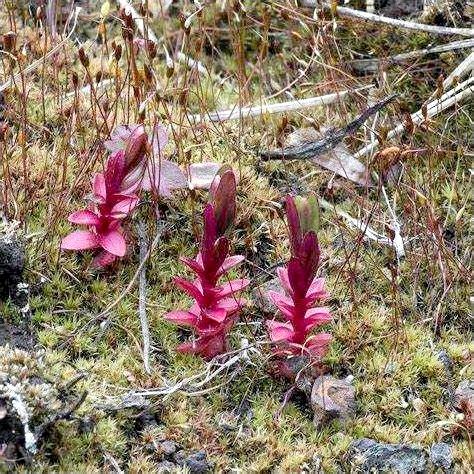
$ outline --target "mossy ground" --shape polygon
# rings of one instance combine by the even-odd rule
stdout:
[[[344,427],[335,423],[315,429],[309,408],[292,400],[277,418],[288,383],[271,378],[267,369],[268,349],[263,345],[261,362],[244,370],[237,378],[204,396],[193,398],[178,394],[166,400],[152,399],[162,414],[159,429],[137,435],[131,410],[111,414],[97,407],[133,389],[159,387],[165,379],[178,381],[203,369],[203,361],[175,353],[176,344],[188,335],[162,319],[163,313],[189,303],[171,284],[172,276],[186,273],[177,256],[195,254],[205,192],[183,193],[159,203],[165,229],[147,265],[147,309],[153,346],[151,375],[145,372],[142,360],[137,285],[122,295],[139,265],[136,222],[146,221],[151,239],[155,236],[154,201],[145,202],[127,225],[129,255],[102,273],[91,269],[91,255],[59,252],[59,241],[70,229],[66,215],[83,204],[93,170],[99,169],[105,155],[100,143],[107,135],[97,104],[87,96],[66,99],[73,71],[85,78],[74,41],[67,41],[57,55],[4,94],[9,105],[3,113],[11,128],[3,149],[3,191],[5,215],[23,222],[28,251],[27,280],[35,287],[42,277],[44,283],[31,296],[30,306],[38,343],[44,349],[53,377],[66,381],[82,370],[87,375],[76,388],[90,393],[76,417],[92,419],[93,429],[81,431],[79,422],[62,422],[35,460],[35,471],[92,472],[111,469],[106,456],[112,456],[128,472],[153,472],[159,459],[147,449],[149,438],[160,435],[178,442],[186,449],[204,449],[218,471],[267,472],[296,472],[314,469],[318,457],[325,472],[337,472],[352,439],[365,436],[388,442],[410,442],[428,446],[439,439],[452,441],[458,470],[468,472],[471,448],[465,431],[455,431],[448,393],[463,378],[472,377],[472,324],[469,297],[470,136],[472,124],[466,105],[439,115],[414,134],[394,141],[405,149],[422,150],[405,158],[401,180],[388,188],[407,240],[406,257],[398,264],[393,249],[364,239],[331,210],[323,210],[320,240],[323,256],[321,274],[326,277],[334,319],[329,328],[335,338],[325,359],[326,370],[338,377],[353,374],[357,397],[357,416]],[[180,164],[210,160],[231,164],[239,175],[238,216],[233,242],[235,252],[244,254],[248,261],[243,268],[256,287],[268,280],[268,273],[288,256],[288,246],[280,203],[285,193],[315,191],[345,211],[385,233],[389,218],[378,186],[365,190],[306,162],[260,163],[258,150],[276,145],[283,134],[300,127],[344,124],[367,105],[361,94],[351,101],[283,116],[265,116],[240,122],[192,126],[183,119],[184,110],[198,113],[239,103],[254,103],[286,86],[306,67],[306,74],[289,89],[294,97],[307,97],[383,79],[379,96],[395,91],[401,95],[395,107],[389,107],[384,128],[415,109],[436,89],[437,75],[451,71],[465,55],[461,52],[422,58],[409,69],[406,64],[386,68],[382,75],[355,79],[348,63],[354,51],[379,57],[422,48],[434,40],[430,36],[339,20],[335,31],[331,19],[311,21],[311,11],[292,12],[287,5],[247,1],[245,13],[239,6],[207,5],[185,37],[178,18],[178,6],[173,7],[166,23],[156,18],[149,23],[158,36],[165,35],[169,47],[184,42],[184,51],[206,63],[212,74],[203,80],[179,64],[169,79],[162,53],[153,61],[155,84],[131,76],[128,61],[111,59],[111,40],[123,43],[114,6],[106,20],[108,43],[97,41],[100,5],[90,1],[86,19],[80,17],[75,35],[84,45],[90,59],[89,74],[139,88],[141,101],[155,88],[158,95],[145,106],[144,123],[162,120],[173,132],[168,154]],[[22,67],[41,57],[44,38],[38,36],[41,29],[27,14],[22,28],[19,3],[10,10],[18,26],[18,43],[27,45],[21,56]],[[265,340],[264,315],[251,303],[232,332],[232,346],[238,347],[243,336],[252,342]],[[116,123],[138,121],[138,105],[130,88],[115,104],[116,91],[113,85],[99,94],[102,109],[118,106]],[[0,306],[1,316],[13,322],[22,316],[10,302]],[[444,348],[454,363],[449,375],[436,354]],[[366,142],[363,131],[346,142],[352,150]],[[118,302],[102,321],[89,322],[118,298]],[[12,28],[5,11],[1,18],[2,32]],[[143,53],[138,60],[138,71],[147,59]],[[3,78],[8,78],[8,65],[5,57]],[[186,2],[184,14],[194,11]],[[288,100],[282,92],[274,100]]]

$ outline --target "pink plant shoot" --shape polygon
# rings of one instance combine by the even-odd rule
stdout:
[[[316,232],[319,222],[319,213],[315,196],[305,199],[288,196],[286,200],[286,210],[291,248],[291,257],[286,267],[277,268],[277,274],[285,292],[269,291],[268,296],[279,309],[286,322],[273,320],[266,322],[271,341],[277,344],[276,352],[280,354],[295,355],[306,355],[312,358],[319,358],[323,356],[331,339],[331,335],[323,332],[311,334],[313,329],[332,320],[328,307],[315,307],[315,303],[327,296],[324,287],[324,279],[316,277],[320,256],[320,251]]]
[[[141,189],[154,192],[162,197],[171,197],[173,191],[179,189],[187,188],[187,181],[185,175],[178,165],[164,158],[163,152],[168,142],[168,135],[164,126],[160,125],[156,125],[153,130],[152,135],[148,140],[148,147],[150,151],[149,159],[128,160],[128,171],[124,181],[124,186],[128,185],[133,186],[138,183]],[[143,125],[122,125],[117,127],[112,133],[110,139],[104,142],[104,146],[112,153],[122,151],[128,156],[135,157],[134,149],[139,149],[138,138],[144,135],[147,136],[144,129]]]
[[[123,257],[126,252],[126,243],[122,232],[121,223],[134,209],[138,201],[138,197],[134,192],[137,186],[128,186],[128,190],[122,188],[127,169],[126,159],[124,151],[118,151],[111,155],[107,161],[105,172],[96,174],[93,180],[93,194],[89,208],[72,213],[68,219],[71,223],[88,226],[88,230],[80,230],[73,232],[64,238],[61,245],[62,249],[72,250],[103,249],[95,260],[95,264],[102,266],[112,263],[117,257]]]
[[[191,281],[180,278],[173,279],[176,285],[195,300],[189,310],[178,310],[167,313],[164,317],[171,322],[181,325],[192,327],[197,337],[194,341],[182,344],[178,348],[181,352],[197,354],[208,360],[219,354],[228,351],[227,335],[236,320],[244,301],[236,295],[250,283],[245,279],[236,279],[220,284],[219,281],[234,267],[243,261],[244,257],[240,255],[229,256],[229,239],[224,235],[234,221],[236,210],[236,182],[234,172],[229,169],[218,178],[218,185],[211,187],[211,201],[205,208],[203,233],[199,252],[195,259],[182,257],[181,261],[187,265],[196,275],[196,279]]]

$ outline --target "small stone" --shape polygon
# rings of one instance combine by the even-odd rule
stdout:
[[[21,279],[25,261],[25,255],[23,246],[17,238],[8,234],[4,235],[0,233],[0,296],[7,296],[14,293],[16,290],[17,284],[21,282]]]
[[[314,424],[318,426],[325,422],[335,419],[339,419],[341,421],[345,421],[351,417],[355,412],[355,390],[353,386],[345,380],[337,379],[331,376],[320,376],[314,382],[311,394],[311,404],[314,414]]]
[[[173,455],[177,450],[177,448],[176,443],[170,440],[165,440],[160,443],[160,449],[162,453],[165,457],[169,457]]]
[[[452,461],[452,451],[451,446],[445,443],[435,443],[431,446],[430,453],[430,459],[434,466],[447,470],[451,467]]]
[[[171,473],[176,472],[177,466],[173,463],[169,461],[166,460],[161,462],[156,465],[156,472],[159,473]]]
[[[353,441],[350,446],[348,454],[351,464],[355,466],[363,472],[392,472],[401,474],[426,472],[427,466],[427,460],[423,449],[414,445],[404,444],[397,444],[379,443],[374,440],[365,438]]]
[[[437,354],[437,356],[438,360],[442,363],[447,374],[451,374],[453,369],[453,366],[452,361],[448,354],[445,350],[440,350]]]
[[[187,467],[191,474],[203,474],[207,473],[211,471],[211,465],[207,461],[207,457],[205,451],[198,451],[187,455],[182,451],[177,452],[174,458],[177,464],[183,467]]]
[[[470,407],[474,409],[474,380],[462,380],[459,384],[454,393],[454,407],[461,411],[465,411],[466,407]]]

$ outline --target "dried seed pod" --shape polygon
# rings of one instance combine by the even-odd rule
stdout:
[[[122,55],[122,47],[120,44],[116,44],[114,48],[114,56],[117,62],[119,61]]]
[[[156,57],[157,53],[157,46],[154,42],[150,41],[148,42],[147,43],[147,51],[150,58],[150,59],[154,59]]]
[[[148,84],[152,84],[153,82],[153,75],[151,70],[147,64],[144,64],[143,67],[144,78]]]
[[[86,68],[88,68],[89,64],[89,59],[83,48],[81,47],[78,52],[79,59],[82,65]]]
[[[72,76],[71,78],[73,86],[76,89],[78,86],[79,80],[78,76],[76,72],[72,72]]]
[[[0,142],[4,142],[8,133],[8,130],[9,128],[7,123],[2,121],[1,123],[0,121]]]
[[[101,21],[98,26],[98,36],[104,40],[106,36],[106,27],[104,22],[102,21]]]
[[[5,33],[2,37],[2,41],[4,50],[12,53],[15,51],[16,47],[16,40],[17,36],[13,31],[9,31],[11,32]]]

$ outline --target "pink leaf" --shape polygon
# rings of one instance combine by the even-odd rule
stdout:
[[[223,322],[226,318],[227,314],[226,310],[222,308],[210,308],[212,309],[207,309],[203,311],[208,318],[211,319],[216,322],[219,323]]]
[[[151,139],[153,154],[154,161],[158,161],[161,157],[163,155],[163,151],[166,146],[168,142],[168,133],[166,129],[163,125],[157,124],[154,128],[153,135]]]
[[[233,298],[225,298],[221,300],[220,300],[217,306],[222,309],[226,310],[227,313],[232,313],[234,312],[241,307],[245,300]]]
[[[189,189],[209,189],[214,179],[222,166],[222,164],[213,162],[205,162],[201,163],[197,163],[189,165]]]
[[[110,213],[111,217],[119,219],[124,218],[134,209],[138,202],[138,197],[133,195],[123,199],[115,204],[112,208]]]
[[[62,240],[61,247],[62,249],[71,250],[81,250],[92,249],[98,247],[98,240],[95,234],[89,231],[83,231],[79,230],[71,233]]]
[[[268,329],[270,333],[270,339],[274,342],[287,341],[291,341],[292,337],[293,337],[294,333],[293,329],[290,323],[283,323],[275,321],[267,321],[266,324]]]
[[[175,284],[182,289],[197,301],[201,302],[203,297],[202,290],[198,284],[198,282],[191,282],[182,278],[176,277],[174,279]]]
[[[223,263],[219,269],[217,273],[217,277],[219,277],[226,273],[232,268],[236,266],[246,259],[245,258],[245,257],[241,255],[233,255],[235,256],[228,257],[225,259]]]
[[[100,202],[105,202],[107,194],[106,189],[105,176],[101,173],[99,173],[95,175],[93,182],[93,192],[95,196],[99,201]]]
[[[124,151],[118,151],[110,156],[107,161],[106,165],[106,169],[104,174],[107,194],[113,194],[119,192],[125,175],[125,170],[126,166],[125,157]]]
[[[100,223],[100,219],[98,215],[93,212],[89,210],[84,210],[80,211],[77,211],[73,213],[68,217],[68,221],[72,223],[86,225],[91,225],[95,226]]]
[[[331,335],[327,333],[319,333],[313,336],[308,339],[306,343],[306,347],[312,354],[320,356],[324,355],[327,349],[328,345],[332,339]]]
[[[124,152],[125,166],[127,170],[136,166],[144,161],[147,150],[148,137],[142,127],[135,130],[131,134],[126,143],[126,147]]]
[[[144,127],[140,125],[130,124],[132,125],[121,125],[117,126],[111,134],[110,139],[104,142],[104,145],[107,150],[113,153],[122,150],[124,150],[126,146],[126,142],[134,131],[140,128]]]
[[[290,284],[288,276],[288,272],[287,268],[282,267],[278,267],[276,271],[282,285],[282,286],[289,295],[292,295],[293,291]]]
[[[327,296],[327,292],[324,289],[324,285],[325,279],[323,278],[319,278],[315,277],[312,282],[307,292],[306,297],[309,298],[321,299]]]
[[[224,297],[238,292],[245,288],[245,287],[249,285],[250,281],[247,279],[237,279],[226,283],[220,287],[219,295],[220,297]]]
[[[186,188],[187,184],[186,178],[182,170],[175,163],[163,159],[157,162],[149,164],[145,173],[142,183],[142,188],[145,190],[152,190],[156,192],[161,196],[166,197],[171,197],[171,195],[174,190]]]
[[[173,311],[168,313],[163,316],[166,320],[173,322],[177,324],[184,325],[194,326],[196,322],[196,315],[188,311],[176,310],[178,311]]]
[[[191,259],[187,257],[181,257],[180,260],[192,270],[197,274],[200,275],[203,273],[204,269],[201,265],[203,264],[194,259]]]
[[[305,316],[305,330],[310,331],[313,327],[321,325],[328,322],[332,319],[330,313],[329,308],[323,307],[317,308],[312,308],[308,310]]]
[[[108,266],[112,264],[117,258],[116,256],[107,251],[104,250],[101,252],[94,258],[92,263],[94,267],[99,267],[103,268]]]
[[[291,320],[293,317],[295,309],[293,305],[292,299],[284,295],[270,289],[267,293],[268,296],[273,302],[280,310],[286,318]]]
[[[124,238],[122,234],[117,230],[112,230],[106,234],[101,236],[99,242],[101,247],[112,254],[122,258],[126,254],[126,243]]]

